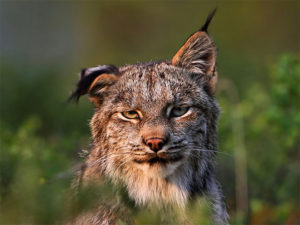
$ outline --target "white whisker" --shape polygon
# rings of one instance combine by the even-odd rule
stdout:
[[[210,152],[219,154],[228,156],[232,157],[232,154],[218,151],[214,150],[207,149],[195,148],[191,148],[192,151],[205,152]]]
[[[109,159],[115,158],[123,155],[129,154],[132,152],[124,152],[122,153],[112,153],[104,156],[100,158],[93,162],[89,163],[88,163],[87,167],[91,167],[102,163]]]

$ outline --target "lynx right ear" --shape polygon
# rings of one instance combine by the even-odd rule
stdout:
[[[191,35],[185,43],[177,52],[172,59],[172,65],[184,68],[194,73],[200,74],[208,84],[209,88],[212,93],[214,92],[217,76],[215,69],[216,63],[216,48],[212,40],[207,33],[208,26],[216,11],[216,8],[208,17],[203,27],[198,31]]]
[[[108,65],[110,66],[101,66],[85,69],[82,70],[81,74],[81,78],[80,80],[77,84],[77,88],[72,94],[68,100],[69,101],[73,100],[74,98],[78,103],[80,97],[85,94],[89,94],[89,98],[91,102],[93,102],[95,106],[99,106],[106,92],[107,88],[114,84],[118,79],[118,75],[119,73],[118,68],[112,65]]]

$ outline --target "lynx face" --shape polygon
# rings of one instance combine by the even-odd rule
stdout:
[[[205,173],[207,165],[213,157],[215,146],[209,142],[215,137],[215,124],[218,114],[218,106],[212,95],[208,92],[206,84],[198,75],[185,69],[176,67],[169,63],[161,62],[136,65],[119,68],[117,75],[110,75],[106,74],[101,76],[114,76],[114,83],[105,87],[105,96],[101,98],[90,96],[97,107],[96,112],[91,121],[91,125],[94,143],[94,149],[89,159],[89,163],[101,165],[102,172],[116,182],[120,182],[126,185],[130,195],[139,204],[154,203],[158,205],[162,202],[184,205],[192,190],[191,184],[195,172]],[[99,93],[99,87],[104,85],[97,80],[92,89],[98,90],[95,94]]]
[[[122,176],[134,170],[141,170],[146,176],[167,178],[185,164],[190,164],[191,160],[201,161],[200,149],[206,149],[208,120],[211,116],[205,114],[212,110],[217,112],[216,103],[210,99],[199,80],[193,78],[192,73],[165,63],[152,63],[154,64],[132,66],[121,68],[118,81],[107,90],[108,95],[92,119],[91,124],[94,140],[100,140],[94,144],[99,147],[99,156],[106,155],[112,155],[103,162],[107,172],[113,179],[116,173]],[[101,147],[105,143],[106,148]]]
[[[216,50],[213,42],[206,32],[207,27],[212,17],[213,13],[208,19],[202,30],[198,31],[189,37],[185,44],[180,48],[170,61],[139,64],[121,67],[109,66],[100,66],[83,70],[76,90],[71,97],[78,100],[81,95],[88,94],[96,109],[95,113],[90,123],[93,141],[93,146],[86,162],[87,167],[82,176],[83,182],[96,181],[104,177],[108,177],[116,183],[120,183],[126,186],[129,196],[139,205],[148,205],[162,206],[169,205],[184,206],[189,198],[198,194],[204,194],[211,197],[213,202],[217,221],[227,221],[227,216],[220,189],[214,176],[214,158],[217,148],[217,121],[219,113],[219,109],[214,95],[217,76],[215,65],[216,61]]]

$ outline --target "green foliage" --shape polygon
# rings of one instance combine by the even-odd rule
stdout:
[[[12,132],[7,130],[1,125],[2,134],[0,139],[1,147],[0,166],[1,184],[0,188],[2,210],[1,211],[1,224],[19,224],[25,222],[39,224],[49,224],[53,223],[54,219],[60,216],[63,211],[63,200],[62,189],[69,185],[69,180],[54,182],[54,177],[60,172],[65,170],[70,167],[71,161],[66,157],[66,153],[62,152],[58,143],[47,141],[37,135],[37,133],[41,125],[41,121],[36,117],[31,117],[24,122],[16,132]]]
[[[292,55],[283,55],[276,64],[271,67],[269,80],[267,84],[263,83],[256,83],[249,87],[244,94],[245,97],[239,100],[237,95],[230,100],[230,95],[220,97],[220,103],[224,112],[221,118],[220,135],[221,138],[220,145],[221,150],[234,153],[236,148],[234,140],[236,135],[232,130],[232,115],[238,111],[242,118],[244,138],[243,143],[247,151],[247,157],[249,202],[251,221],[256,224],[270,224],[283,223],[290,220],[294,221],[299,219],[299,214],[295,213],[299,210],[299,177],[300,173],[299,154],[299,143],[300,139],[299,132],[300,124],[299,120],[300,78],[300,68],[299,57]],[[265,218],[264,213],[271,214]],[[233,91],[231,86],[229,93]],[[233,188],[230,192],[235,193]],[[235,169],[231,167],[231,172]],[[231,207],[236,207],[233,203]]]
[[[250,132],[252,127],[256,134],[255,136],[249,138],[249,154],[252,158],[249,162],[249,173],[251,177],[261,183],[260,190],[255,191],[262,198],[266,198],[271,201],[278,203],[284,199],[288,199],[292,200],[297,194],[297,184],[299,177],[299,168],[298,164],[299,156],[299,129],[300,125],[299,120],[299,89],[298,85],[300,80],[300,69],[299,60],[293,56],[283,56],[280,61],[276,65],[272,67],[270,81],[271,85],[270,89],[260,90],[265,96],[270,91],[270,95],[266,98],[261,111],[256,109],[249,123]],[[254,103],[260,101],[253,98]]]
[[[281,147],[291,149],[296,148],[297,141],[299,145],[299,138],[300,116],[299,112],[300,110],[300,106],[299,102],[300,96],[300,90],[299,86],[300,82],[300,66],[299,59],[293,56],[285,55],[281,59],[277,65],[273,66],[271,76],[272,74],[271,81],[275,85],[271,87],[271,101],[266,116],[267,122],[270,122],[272,131],[271,132],[279,138],[278,142]]]

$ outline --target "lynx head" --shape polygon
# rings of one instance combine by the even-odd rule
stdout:
[[[216,68],[216,49],[212,40],[206,32],[210,17],[203,28],[191,35],[170,61],[144,63],[122,67],[108,66],[100,66],[83,70],[76,90],[71,97],[78,100],[81,95],[88,94],[95,107],[95,113],[90,123],[93,141],[93,148],[87,161],[92,167],[101,168],[101,172],[115,181],[126,185],[129,194],[138,204],[153,203],[174,203],[181,206],[194,193],[199,191],[206,184],[199,178],[209,175],[216,148],[216,124],[219,111],[214,95],[217,77]]]

